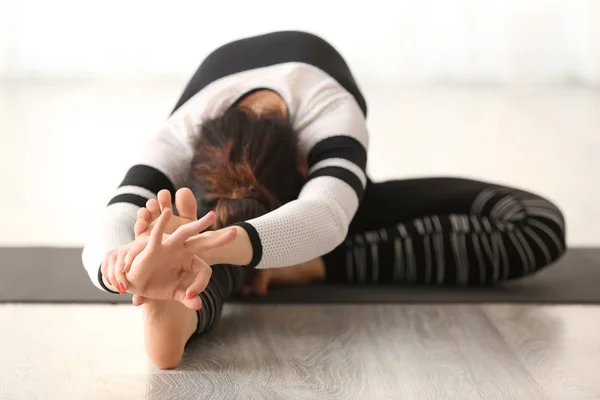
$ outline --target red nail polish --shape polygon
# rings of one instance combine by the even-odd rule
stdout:
[[[192,299],[197,296],[198,296],[198,294],[194,292],[190,292],[187,297],[188,299]]]

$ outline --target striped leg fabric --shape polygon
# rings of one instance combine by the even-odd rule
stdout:
[[[439,285],[481,285],[523,277],[534,273],[556,261],[565,251],[565,223],[562,213],[554,204],[538,196],[516,190],[489,188],[481,191],[474,200],[469,213],[457,213],[424,215],[386,228],[370,230],[350,235],[343,245],[325,258],[327,269],[327,280],[331,282],[382,283],[397,283]]]

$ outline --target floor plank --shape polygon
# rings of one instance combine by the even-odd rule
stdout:
[[[509,345],[541,387],[555,399],[600,400],[600,376],[597,371],[600,364],[600,340],[598,334],[600,330],[600,307],[570,306],[559,307],[537,306],[533,305],[516,307],[508,305],[484,306],[485,312]]]

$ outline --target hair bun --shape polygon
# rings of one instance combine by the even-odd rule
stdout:
[[[254,183],[250,185],[245,187],[238,187],[233,190],[228,198],[233,199],[251,198],[257,201],[266,207],[270,209],[275,208],[280,204],[265,187],[259,183]]]
[[[235,200],[236,199],[240,199],[246,197],[247,197],[250,192],[250,189],[252,186],[250,187],[238,187],[233,190],[230,195],[225,198],[227,198]]]

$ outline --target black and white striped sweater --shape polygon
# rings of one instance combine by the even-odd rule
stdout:
[[[369,140],[364,111],[356,99],[336,80],[321,69],[303,62],[287,62],[232,74],[212,82],[178,108],[164,124],[140,146],[139,154],[131,159],[131,167],[105,210],[102,223],[86,244],[82,255],[83,263],[92,281],[98,288],[106,290],[99,275],[99,267],[106,252],[131,242],[134,238],[133,228],[138,210],[161,189],[175,190],[186,186],[193,154],[192,144],[199,133],[202,121],[219,116],[245,94],[257,88],[274,90],[287,103],[290,120],[299,137],[300,149],[309,166],[309,176],[297,199],[263,216],[247,221],[246,229],[251,239],[254,255],[252,267],[262,269],[294,265],[326,254],[344,241],[351,220],[356,212],[366,184],[366,165]]]

